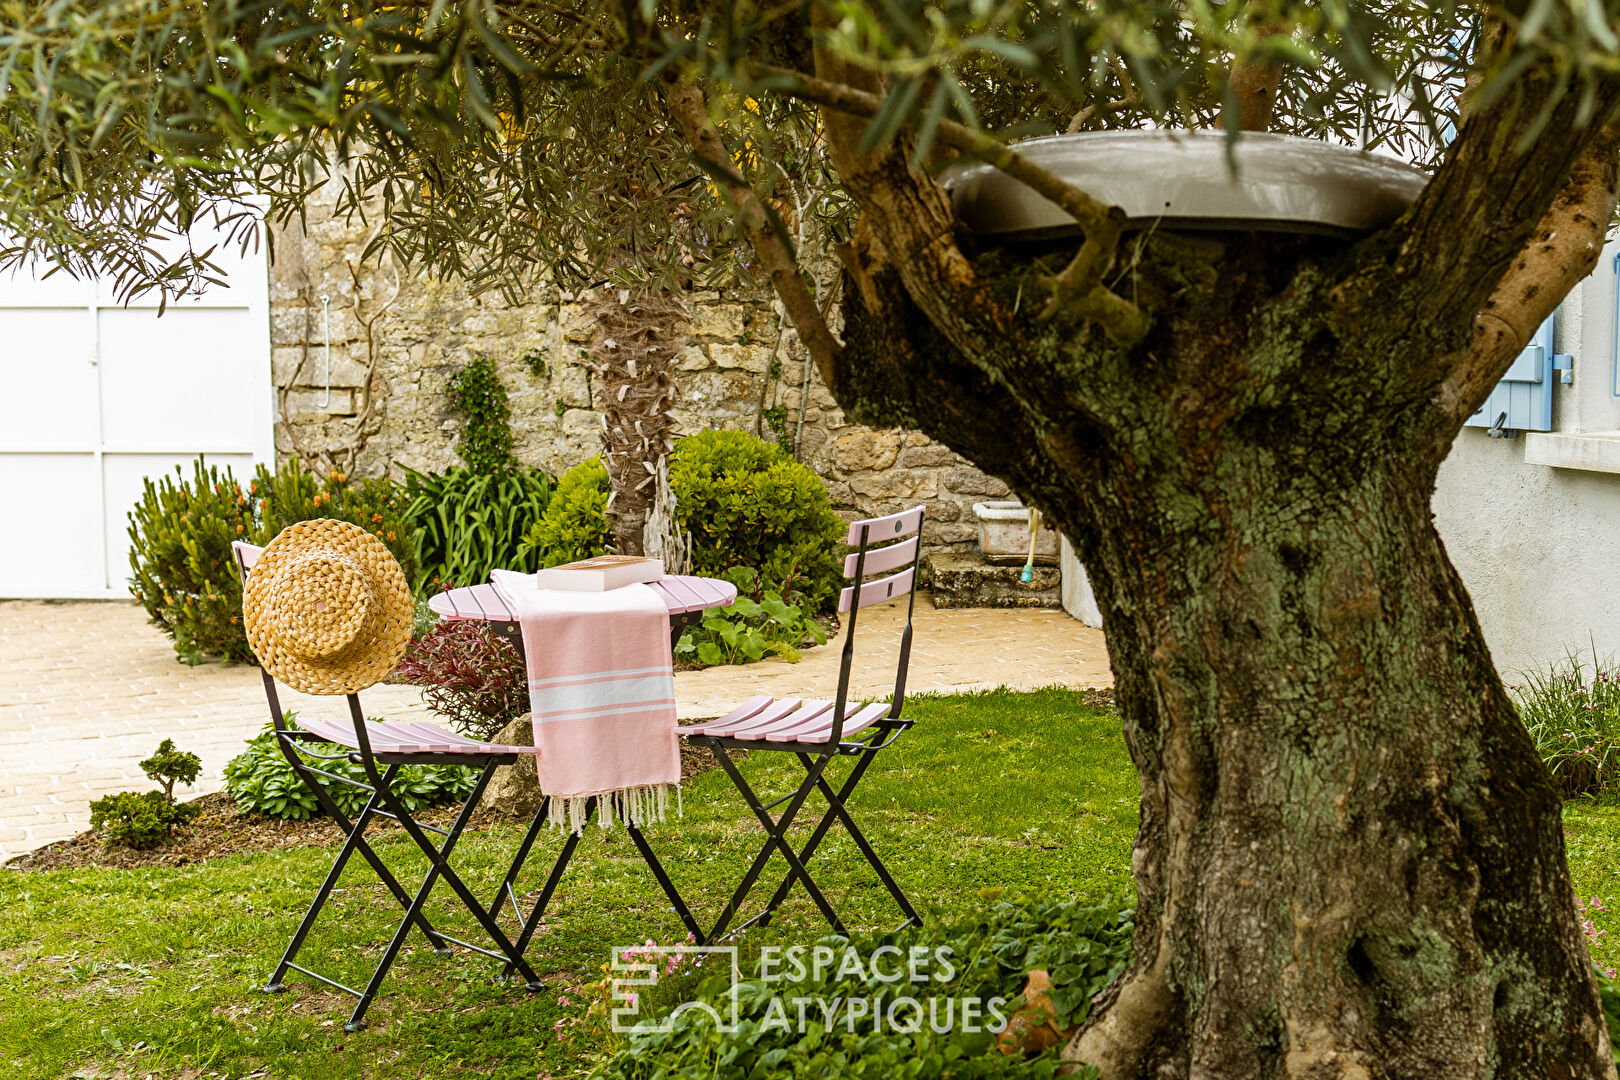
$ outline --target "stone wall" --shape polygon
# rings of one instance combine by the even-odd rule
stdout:
[[[493,359],[510,394],[517,457],[557,474],[597,452],[601,419],[592,406],[592,381],[582,359],[591,330],[574,299],[549,285],[515,305],[492,293],[472,297],[461,285],[399,273],[388,258],[360,263],[366,229],[312,209],[307,230],[295,224],[276,233],[271,288],[273,378],[278,396],[277,450],[282,459],[295,455],[369,476],[397,470],[395,464],[432,471],[454,465],[459,422],[447,403],[447,380],[477,354]],[[781,406],[776,433],[762,423],[766,438],[779,437],[824,479],[835,507],[848,518],[886,513],[923,501],[930,509],[925,541],[932,550],[967,550],[975,545],[972,502],[1006,495],[1006,487],[918,432],[873,429],[849,423],[813,373],[800,425],[805,358],[791,329],[778,340],[779,310],[758,290],[697,291],[689,296],[690,337],[678,360],[681,399],[676,410],[684,434],[715,427],[754,431],[763,407]]]

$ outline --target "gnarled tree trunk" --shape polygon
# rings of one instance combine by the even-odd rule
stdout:
[[[946,199],[900,151],[860,153],[861,120],[828,115],[833,158],[864,209],[857,237],[844,254],[850,276],[843,347],[826,359],[834,396],[859,421],[917,426],[1010,483],[1073,539],[1097,586],[1127,739],[1141,778],[1141,826],[1134,858],[1139,917],[1133,964],[1067,1052],[1114,1079],[1614,1077],[1609,1045],[1588,957],[1572,907],[1557,795],[1496,675],[1466,594],[1429,518],[1431,486],[1453,437],[1536,323],[1592,264],[1615,197],[1614,132],[1589,130],[1533,164],[1499,161],[1518,118],[1472,122],[1454,152],[1479,167],[1441,175],[1401,228],[1360,243],[1248,233],[1126,237],[1132,259],[1117,288],[1152,314],[1148,336],[1122,348],[1087,321],[1039,320],[1028,301],[1066,264],[1069,253],[965,252]],[[852,83],[866,77],[821,54],[817,72]]]
[[[1128,743],[1141,775],[1141,828],[1134,860],[1139,899],[1136,963],[1071,1050],[1112,1077],[1344,1077],[1613,1076],[1596,991],[1570,901],[1557,795],[1495,673],[1464,589],[1430,521],[1429,496],[1446,444],[1427,421],[1427,396],[1391,383],[1387,340],[1360,346],[1333,331],[1330,298],[1342,244],[1241,233],[1182,238],[1161,233],[1144,244],[1137,288],[1157,293],[1152,333],[1131,351],[1103,349],[1083,327],[1033,332],[1031,355],[995,348],[982,327],[921,318],[891,278],[852,289],[836,395],[861,420],[919,425],[1011,482],[1074,540],[1098,588]],[[1032,288],[1038,264],[989,254],[975,266],[994,294]],[[1111,374],[1103,407],[1081,405],[1074,375],[1093,362]],[[981,342],[984,352],[969,363],[951,339]],[[1131,419],[1128,431],[1103,419],[1104,412]]]

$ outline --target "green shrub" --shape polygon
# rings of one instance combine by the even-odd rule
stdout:
[[[830,609],[841,580],[841,561],[847,525],[832,511],[825,488],[816,474],[775,445],[739,431],[708,431],[679,440],[670,470],[670,486],[676,498],[676,521],[691,536],[693,573],[718,576],[737,567],[749,567],[759,574],[759,600],[767,589],[813,613]]]
[[[465,425],[455,448],[468,468],[477,473],[492,473],[506,470],[514,464],[511,452],[513,439],[507,393],[492,362],[486,357],[478,356],[451,378],[448,386],[451,405],[465,417]]]
[[[349,480],[340,472],[319,479],[294,461],[277,473],[260,465],[245,490],[229,469],[216,469],[199,457],[188,480],[178,466],[174,475],[146,480],[142,498],[129,514],[131,589],[153,623],[173,640],[177,655],[193,664],[213,655],[227,661],[254,662],[241,625],[241,585],[229,545],[237,539],[264,546],[288,524],[323,516],[357,523],[381,539],[400,561],[409,581],[415,578],[415,538],[405,515],[406,499],[400,487],[386,480]]]
[[[260,735],[249,741],[246,749],[225,766],[226,789],[240,810],[277,818],[305,820],[321,812],[319,803],[282,754],[273,725],[267,725]],[[389,787],[409,811],[465,797],[476,783],[478,770],[467,766],[401,765]],[[299,752],[309,764],[329,772],[365,783],[368,779],[364,767],[343,757],[330,760],[315,759],[312,754],[346,754],[348,749],[322,742],[300,742]],[[351,817],[361,812],[368,797],[366,790],[333,781],[327,789],[342,812]],[[288,712],[283,722],[295,728],[296,714]]]
[[[518,467],[490,473],[459,465],[442,474],[426,474],[401,466],[405,475],[406,514],[417,529],[421,589],[432,593],[453,585],[469,585],[487,582],[490,569],[539,570],[532,550],[523,548],[524,535],[540,520],[552,496],[552,478],[538,468]]]
[[[558,565],[606,553],[612,538],[605,516],[609,488],[608,474],[600,459],[594,457],[571,469],[560,478],[545,511],[525,536],[522,548],[524,558],[537,569]]]
[[[684,631],[675,649],[676,657],[710,666],[754,662],[769,653],[795,663],[800,659],[799,648],[809,643],[825,645],[826,635],[820,624],[805,614],[799,606],[785,603],[779,595],[767,590],[762,601],[754,601],[746,595],[757,587],[757,574],[745,567],[724,576],[739,586],[739,596],[730,607],[707,609],[700,624]]]
[[[166,802],[173,803],[173,787],[178,782],[188,785],[194,783],[201,769],[201,760],[195,753],[178,751],[171,738],[164,738],[153,755],[138,764],[147,777],[163,785],[163,796]]]
[[[195,804],[173,804],[159,791],[141,792],[121,792],[93,801],[90,805],[92,829],[102,834],[109,844],[137,849],[151,849],[169,841],[173,825],[192,820],[201,810]]]
[[[1526,675],[1526,685],[1513,687],[1519,712],[1539,752],[1565,797],[1592,797],[1608,799],[1620,794],[1620,675],[1594,655],[1590,674],[1579,657],[1571,653],[1565,660]]]
[[[700,1077],[890,1078],[1052,1077],[1060,1063],[1054,1050],[1030,1059],[999,1054],[992,1031],[965,1031],[960,1002],[1002,1000],[1001,1013],[1013,1013],[1028,970],[1044,968],[1050,973],[1056,1027],[1073,1028],[1086,1018],[1092,997],[1123,970],[1129,959],[1132,914],[1071,899],[1030,904],[999,903],[979,921],[889,934],[822,939],[838,959],[817,978],[785,982],[781,963],[776,981],[746,976],[764,973],[751,961],[736,989],[740,1025],[736,1033],[722,1034],[709,1015],[697,1008],[683,1010],[663,1032],[644,1021],[622,1039],[595,1075],[616,1080],[696,1080]],[[815,1002],[892,1002],[900,995],[918,1000],[926,1018],[933,999],[957,1002],[950,1030],[940,1033],[925,1020],[917,1033],[896,1032],[890,1024],[874,1025],[869,1016],[852,1025],[836,1017],[830,1026],[818,1021],[822,1010]],[[708,966],[658,982],[648,993],[640,1013],[650,1021],[664,1018],[682,1001],[704,1001],[723,1016],[730,1007],[731,977]],[[904,956],[920,945],[932,959],[941,948],[954,971],[946,981],[897,984],[877,978],[865,965],[876,948],[892,944]],[[840,976],[847,943],[863,970]],[[804,1032],[797,1023],[795,997],[811,998]],[[1095,1078],[1096,1070],[1085,1066],[1072,1075]],[[766,1020],[785,1013],[787,1023]]]

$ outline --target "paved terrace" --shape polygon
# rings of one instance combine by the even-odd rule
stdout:
[[[165,736],[203,758],[203,773],[186,798],[223,788],[222,767],[269,720],[258,669],[247,665],[186,667],[134,602],[0,601],[0,860],[87,829],[90,801],[111,792],[152,788],[137,766]],[[1101,634],[1057,611],[968,609],[936,610],[920,595],[908,687],[910,692],[947,692],[998,687],[1107,686],[1112,682]],[[772,661],[676,674],[681,719],[712,718],[752,694],[832,697],[836,685],[841,637],[806,653],[800,664]],[[897,603],[861,612],[853,696],[890,693],[904,607]],[[382,685],[361,694],[368,715],[432,717],[415,687]],[[310,715],[347,716],[343,699],[308,697],[283,689],[283,706]]]

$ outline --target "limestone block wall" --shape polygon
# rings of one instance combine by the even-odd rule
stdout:
[[[398,474],[397,465],[432,471],[454,465],[459,422],[448,403],[449,378],[478,354],[493,360],[510,395],[517,457],[557,474],[597,453],[601,423],[584,355],[592,330],[576,299],[548,284],[515,304],[491,292],[474,297],[463,286],[401,271],[387,258],[360,261],[369,236],[364,225],[321,214],[315,209],[304,228],[294,224],[275,232],[271,287],[272,361],[278,404],[277,453],[364,475]],[[700,290],[687,296],[691,330],[678,361],[678,417],[683,434],[713,428],[760,430],[788,446],[824,479],[835,507],[848,518],[880,514],[923,502],[930,508],[925,542],[932,550],[968,550],[976,545],[971,503],[1007,494],[1005,486],[918,432],[872,429],[849,422],[813,373],[804,394],[806,359],[791,329],[781,334],[780,310],[759,289]],[[773,409],[775,426],[761,418],[764,409]]]

